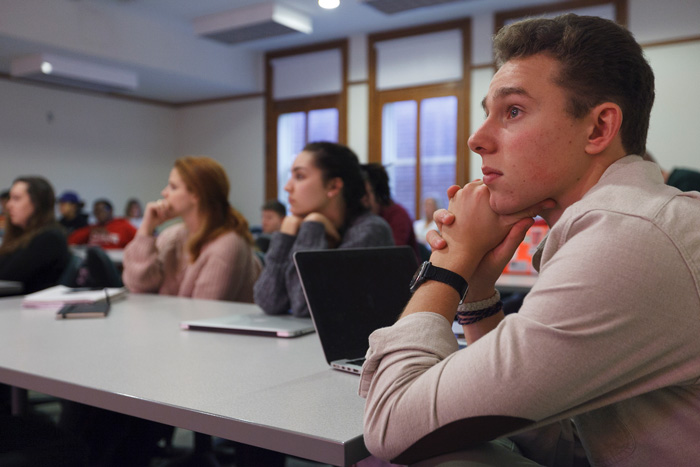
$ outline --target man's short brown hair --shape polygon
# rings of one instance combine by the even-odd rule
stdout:
[[[582,118],[590,109],[604,102],[612,102],[620,106],[624,115],[620,133],[623,146],[628,154],[644,154],[651,110],[655,96],[653,71],[644,57],[642,49],[628,30],[612,21],[598,17],[567,14],[550,19],[539,18],[528,19],[506,26],[499,31],[494,40],[495,59],[498,67],[510,60],[527,57],[542,53],[551,56],[560,63],[560,72],[555,82],[569,93],[569,104],[567,111],[575,118]]]

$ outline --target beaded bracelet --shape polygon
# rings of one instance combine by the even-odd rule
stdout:
[[[500,298],[500,294],[497,290],[494,295],[488,299],[475,302],[464,303],[458,306],[457,313],[457,320],[459,325],[470,325],[496,314],[502,309],[503,304]]]

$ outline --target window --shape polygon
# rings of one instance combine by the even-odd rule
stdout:
[[[277,199],[286,204],[287,196],[284,187],[290,175],[291,166],[295,157],[308,142],[318,141],[345,142],[346,134],[346,83],[345,78],[347,42],[342,41],[301,49],[270,53],[266,55],[267,69],[267,97],[266,186],[265,191],[266,199]]]
[[[463,77],[469,76],[463,51],[468,49],[466,42],[470,23],[466,20],[404,32],[374,35],[370,37],[370,56],[375,74],[370,76],[370,160],[384,164],[389,175],[392,198],[409,212],[414,219],[422,216],[423,199],[434,197],[442,208],[447,206],[446,188],[456,183],[465,183],[469,178],[465,131],[468,126],[466,89],[469,81]],[[410,65],[399,65],[408,61]]]
[[[457,145],[457,96],[445,96],[425,99],[393,102],[384,105],[382,111],[382,162],[385,166],[389,175],[392,198],[407,209],[413,218],[420,218],[422,200],[429,196],[437,199],[440,206],[447,206],[446,188],[455,183],[456,177]]]
[[[312,110],[307,112],[296,112],[281,114],[277,122],[277,199],[287,206],[287,194],[284,187],[289,177],[294,159],[307,143],[317,141],[323,141],[338,142],[338,109],[334,108]]]

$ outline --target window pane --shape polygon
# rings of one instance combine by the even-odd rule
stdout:
[[[439,207],[447,207],[448,200],[446,193],[447,188],[455,183],[456,179],[457,108],[457,98],[453,96],[426,99],[421,102],[420,140],[421,144],[420,152],[421,198],[431,197],[437,199]]]
[[[304,112],[281,114],[278,120],[277,135],[277,173],[278,199],[288,207],[287,202],[287,194],[284,187],[289,178],[293,161],[297,154],[301,151],[305,144],[306,126],[306,116]]]
[[[323,109],[313,110],[308,113],[308,125],[309,129],[308,133],[308,142],[322,141],[337,142],[338,140],[338,110],[335,108],[329,108],[327,109]]]
[[[417,101],[402,101],[386,104],[382,110],[382,161],[388,173],[391,192],[393,200],[405,207],[411,216],[415,219],[416,151],[417,117]]]

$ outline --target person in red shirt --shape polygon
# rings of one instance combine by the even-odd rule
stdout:
[[[414,251],[419,262],[423,261],[418,247],[413,226],[413,221],[405,208],[392,200],[390,191],[388,174],[384,166],[378,163],[369,163],[361,165],[366,177],[366,189],[367,193],[366,202],[367,207],[375,214],[385,219],[390,226],[392,230],[394,241],[396,245],[406,245],[411,247]]]
[[[105,249],[122,249],[133,239],[136,233],[136,229],[126,218],[113,218],[113,208],[111,202],[106,199],[97,199],[93,205],[93,214],[98,223],[73,231],[68,238],[68,243],[72,245],[83,244],[94,246],[99,246]]]

